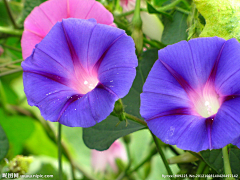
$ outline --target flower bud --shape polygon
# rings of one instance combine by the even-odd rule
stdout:
[[[198,158],[191,154],[192,153],[186,152],[178,156],[173,157],[168,159],[168,163],[170,164],[185,163],[193,162],[198,160]]]
[[[107,170],[107,166],[109,165],[113,171],[117,172],[118,170],[117,163],[116,165],[116,160],[117,158],[122,160],[123,161],[127,161],[127,154],[125,148],[118,140],[114,142],[107,150],[103,151],[92,150],[91,157],[91,164],[94,170],[96,171],[103,172]]]

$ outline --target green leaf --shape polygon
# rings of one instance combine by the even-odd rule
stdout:
[[[108,149],[113,142],[117,139],[133,132],[144,128],[145,127],[133,121],[128,120],[129,123],[126,128],[126,123],[122,122],[117,126],[116,126],[119,122],[118,118],[110,115],[108,118],[92,127],[83,129],[83,138],[85,145],[91,149],[104,150]],[[157,49],[153,49],[147,51],[143,53],[138,67],[137,68],[137,74],[129,93],[122,99],[124,106],[124,110],[128,113],[141,118],[139,111],[140,105],[140,93],[142,92],[142,88],[145,81],[150,70],[154,63],[158,59]]]
[[[153,4],[156,6],[160,6],[159,7],[163,5],[164,3],[168,1],[169,0],[153,0]]]
[[[205,19],[206,20],[206,24],[201,34],[199,35],[202,37],[211,37],[216,36],[221,37],[225,39],[236,38],[239,42],[240,40],[240,4],[239,0],[194,0],[195,3],[197,8],[202,15]]]
[[[165,44],[173,44],[178,42],[182,40],[187,40],[188,35],[187,32],[188,27],[187,24],[187,15],[184,14],[180,12],[176,11],[175,11],[173,15],[173,21],[172,21],[167,18],[165,18],[163,19],[164,29],[162,37],[162,43]]]
[[[35,126],[34,127],[33,119],[29,117],[25,116],[21,116],[17,115],[12,116],[5,114],[5,112],[0,107],[0,123],[6,134],[8,138],[11,152],[11,155],[14,156],[18,154],[20,154],[23,149],[23,146],[25,142],[31,135],[34,130]]]
[[[39,122],[35,121],[34,123],[35,127],[35,129],[33,133],[31,135],[25,142],[24,147],[26,147],[30,154],[39,155],[45,154],[44,155],[52,157],[56,157],[57,151],[57,147],[55,143],[49,139],[43,127]]]
[[[224,169],[223,158],[222,149],[216,149],[209,151],[211,150],[202,151],[200,152],[205,162],[217,172],[217,173],[222,174],[224,173]]]
[[[34,8],[34,7],[38,6],[42,3],[46,1],[47,0],[25,0],[23,11],[22,19],[24,20],[30,13]],[[53,8],[55,8],[54,6]]]
[[[232,172],[235,176],[237,173],[239,178],[240,174],[240,165],[239,167],[240,163],[240,149],[238,149],[232,148],[231,150],[230,148],[229,157],[230,163]]]
[[[126,124],[124,121],[119,124],[119,119],[116,117],[110,115],[108,118],[103,121],[99,123],[92,127],[83,129],[83,138],[85,145],[91,149],[104,150],[108,149],[115,140],[121,137],[131,133],[140,129],[144,128],[144,126],[132,121],[126,126]]]
[[[142,57],[139,64],[137,68],[137,73],[135,79],[131,88],[127,96],[125,96],[122,100],[125,107],[125,111],[128,113],[138,117],[141,118],[140,111],[139,113],[140,103],[140,93],[142,92],[142,88],[145,81],[148,75],[148,74],[156,60],[158,59],[158,50],[156,49],[153,49],[143,52]]]
[[[2,127],[0,125],[0,161],[6,156],[9,148],[9,145],[7,137]]]
[[[10,20],[5,6],[3,2],[3,1],[0,0],[0,13],[1,11],[0,20],[0,26],[7,26],[11,25],[11,21]]]

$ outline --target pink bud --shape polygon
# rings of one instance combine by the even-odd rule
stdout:
[[[3,54],[4,50],[1,45],[0,47],[0,56]]]
[[[110,148],[104,151],[102,151],[92,150],[91,159],[91,164],[94,170],[95,171],[99,171],[104,172],[106,169],[108,164],[113,170],[113,171],[117,172],[118,169],[117,168],[116,162],[115,162],[117,158],[121,159],[123,161],[127,161],[127,154],[125,149],[123,145],[117,140],[110,146]]]

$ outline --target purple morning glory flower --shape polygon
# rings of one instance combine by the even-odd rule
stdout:
[[[135,54],[135,47],[132,38],[126,35],[124,31],[117,28],[96,23],[94,19],[87,20],[73,19],[70,18],[57,23],[40,43],[35,48],[31,56],[26,59],[22,64],[23,72],[24,89],[30,106],[37,106],[40,110],[42,115],[45,119],[53,122],[57,121],[67,126],[73,126],[88,127],[92,126],[106,118],[113,110],[115,101],[123,97],[128,93],[136,74],[137,58]]]
[[[159,50],[159,58],[154,65],[149,74],[143,88],[143,92],[141,95],[141,103],[140,112],[146,121],[151,131],[164,142],[172,145],[176,145],[180,148],[186,150],[191,150],[197,152],[208,149],[216,149],[221,148],[230,143],[240,135],[240,75],[240,43],[235,39],[226,40],[216,37],[211,38],[199,38],[188,41],[190,42],[183,41]]]

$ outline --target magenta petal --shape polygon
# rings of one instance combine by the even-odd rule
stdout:
[[[74,18],[87,19],[94,18],[98,21],[96,22],[113,26],[113,17],[111,13],[106,9],[100,3],[93,0],[86,1],[78,0],[50,0],[43,3],[39,7],[35,7],[34,9],[26,19],[24,23],[24,30],[21,42],[22,45],[23,57],[25,59],[30,56],[36,44],[40,42],[57,22],[67,18]]]
[[[25,59],[30,55],[31,55],[36,44],[37,44],[43,39],[42,36],[40,36],[36,34],[26,30],[23,33],[21,42],[21,46],[23,51],[22,50],[22,55],[23,59]]]
[[[127,161],[127,154],[125,149],[123,145],[117,140],[110,146],[108,150],[102,151],[92,150],[91,159],[91,164],[94,170],[97,171],[105,172],[107,169],[107,165],[111,165],[110,166],[115,172],[119,169],[117,169],[116,160],[118,158],[122,160],[123,161]]]
[[[107,11],[106,10],[104,6],[99,2],[95,1],[95,2],[90,11],[86,17],[86,19],[95,18],[96,18],[98,23],[109,25],[111,25],[113,21],[113,17],[112,14]]]

